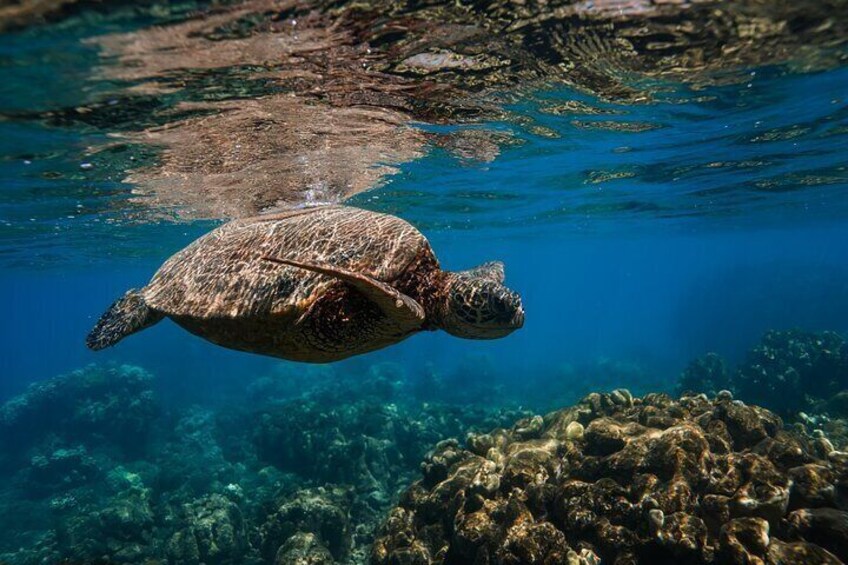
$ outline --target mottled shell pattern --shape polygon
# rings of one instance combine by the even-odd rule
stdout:
[[[151,307],[168,315],[199,319],[261,317],[271,314],[284,317],[300,315],[336,281],[318,273],[290,266],[282,266],[261,260],[263,256],[279,257],[306,263],[328,264],[360,273],[381,281],[390,282],[400,277],[421,253],[434,256],[429,244],[422,234],[410,224],[394,216],[341,206],[325,206],[318,208],[307,208],[234,221],[221,226],[174,255],[160,268],[143,292],[144,299]]]

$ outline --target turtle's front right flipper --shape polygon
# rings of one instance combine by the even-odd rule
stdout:
[[[139,291],[132,289],[114,303],[110,307],[100,318],[86,338],[86,345],[93,350],[100,350],[113,345],[125,337],[144,329],[162,320],[165,315],[150,308]]]
[[[350,285],[378,306],[383,313],[405,330],[418,329],[424,322],[425,316],[424,309],[418,302],[389,285],[366,275],[330,265],[307,263],[267,256],[261,258],[271,262],[303,269],[339,279]]]

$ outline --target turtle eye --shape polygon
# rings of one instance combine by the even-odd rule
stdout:
[[[507,302],[508,297],[500,295],[493,295],[491,302],[491,306],[496,315],[500,315],[507,314],[510,308]]]

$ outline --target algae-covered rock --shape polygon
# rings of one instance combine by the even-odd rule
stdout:
[[[449,405],[437,403],[403,404],[403,395],[397,392],[396,378],[384,363],[362,385],[368,392],[346,389],[343,395],[337,390],[316,394],[306,398],[266,407],[255,417],[253,424],[253,442],[259,459],[280,469],[322,483],[344,483],[353,485],[358,491],[387,499],[387,495],[406,485],[421,458],[437,443],[446,438],[463,436],[471,428],[483,425],[498,425],[523,412],[504,409]],[[383,400],[374,400],[377,393]],[[531,428],[539,423],[528,422]],[[324,397],[330,394],[332,403]]]
[[[703,392],[713,395],[730,387],[730,376],[724,358],[714,353],[709,353],[701,357],[693,360],[682,373],[677,387],[681,393],[690,392]]]
[[[213,494],[185,505],[184,527],[172,535],[167,545],[167,553],[170,561],[176,564],[205,564],[239,563],[247,548],[247,542],[244,521],[240,510],[237,505],[223,495]]]
[[[811,333],[797,330],[767,332],[759,344],[750,350],[744,362],[734,372],[728,372],[723,360],[717,355],[709,354],[692,362],[682,374],[678,383],[678,391],[715,394],[722,389],[728,389],[741,400],[764,406],[784,416],[795,418],[802,411],[826,412],[834,416],[848,415],[848,345],[842,337],[834,332]]]
[[[228,462],[216,436],[217,426],[215,412],[195,406],[185,410],[175,424],[167,442],[159,448],[158,461],[161,468],[159,479],[161,486],[176,498],[194,498],[210,492],[220,491],[224,486],[236,480],[236,474],[232,464]]]
[[[88,483],[100,477],[102,472],[96,459],[90,456],[84,445],[77,445],[72,447],[52,449],[47,445],[44,453],[39,452],[32,455],[29,464],[24,473],[25,478],[23,485],[28,495],[39,496],[54,493]]]
[[[294,545],[281,552],[281,549],[291,537],[297,534],[313,534],[315,542],[309,545],[319,545],[327,549],[336,560],[344,560],[350,553],[352,541],[352,525],[350,519],[350,509],[352,502],[352,492],[342,487],[322,487],[314,489],[305,489],[281,500],[276,509],[261,527],[261,553],[266,560],[274,561],[280,553],[284,555],[291,551],[296,551]]]
[[[155,516],[152,508],[151,489],[138,485],[126,489],[102,501],[70,509],[57,524],[57,545],[60,555],[73,562],[90,563],[106,558],[110,563],[138,563],[157,554],[159,542],[154,535]]]
[[[298,532],[289,538],[282,547],[278,551],[274,561],[274,565],[333,565],[335,562],[330,552],[321,542],[318,536],[312,533]]]
[[[104,445],[129,455],[141,455],[147,445],[147,438],[159,408],[151,388],[153,377],[141,368],[128,365],[90,366],[84,369],[32,384],[26,392],[8,401],[0,407],[0,445],[7,460],[23,453],[37,443],[51,436],[53,444],[58,439],[66,444]]]
[[[829,398],[848,388],[848,349],[843,338],[834,332],[810,333],[794,330],[767,332],[759,345],[752,349],[734,377],[734,385],[740,397],[747,401],[767,406],[780,413],[793,414],[808,407],[817,399]]]
[[[848,561],[848,514],[845,510],[828,507],[814,507],[795,511],[789,514],[786,520],[789,536],[793,538],[806,539],[831,552],[843,561]]]
[[[512,428],[470,435],[465,449],[451,442],[441,443],[423,464],[424,477],[408,489],[386,520],[373,546],[371,560],[377,565],[450,562],[485,563],[572,563],[598,560],[610,563],[836,563],[841,546],[842,515],[833,494],[846,476],[846,467],[818,457],[808,439],[785,430],[779,417],[764,409],[735,401],[727,394],[710,401],[705,395],[685,396],[677,400],[656,393],[635,399],[620,391],[616,394],[592,394],[577,406],[546,415],[540,428],[529,434],[526,420]],[[574,432],[577,423],[586,431],[582,435]]]

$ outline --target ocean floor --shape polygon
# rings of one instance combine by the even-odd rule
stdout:
[[[488,386],[484,380],[424,372],[412,378],[397,364],[377,364],[361,375],[338,375],[329,367],[282,365],[279,372],[248,381],[241,397],[216,406],[168,406],[157,397],[156,377],[136,365],[94,365],[32,385],[0,408],[1,457],[0,562],[19,564],[66,563],[257,563],[296,564],[353,563],[839,563],[848,558],[848,505],[844,486],[848,482],[848,346],[838,334],[776,331],[767,333],[735,370],[713,354],[691,362],[671,394],[603,388],[588,392],[572,387],[574,376],[559,374],[533,383],[546,391],[523,406],[515,404],[516,390]],[[608,360],[593,372],[616,381]],[[632,379],[633,369],[624,364],[617,378]]]

